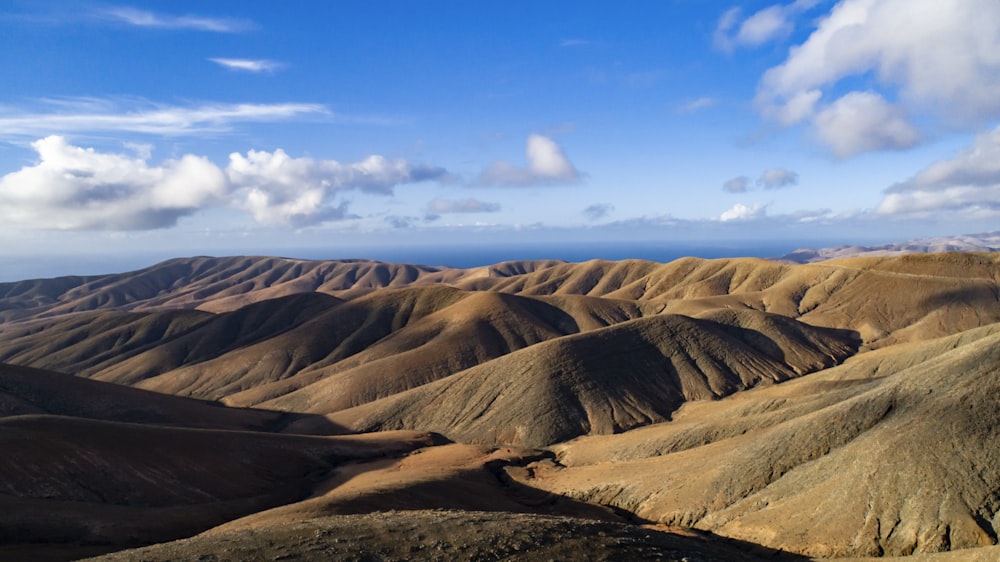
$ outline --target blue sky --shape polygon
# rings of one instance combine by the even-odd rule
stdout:
[[[40,273],[58,272],[66,255],[85,256],[98,269],[115,257],[151,261],[169,256],[260,252],[338,257],[378,248],[599,243],[783,243],[800,246],[847,242],[873,242],[996,230],[1000,194],[1000,4],[993,0],[870,0],[575,2],[56,2],[11,0],[0,7],[0,260],[0,264],[49,263]]]

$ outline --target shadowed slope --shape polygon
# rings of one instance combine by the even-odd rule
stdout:
[[[449,438],[465,441],[543,446],[588,433],[610,433],[667,419],[684,400],[717,398],[765,382],[776,382],[831,365],[853,353],[856,338],[848,332],[815,328],[786,319],[767,319],[765,314],[748,310],[731,316],[729,324],[672,315],[653,316],[535,345],[405,393],[331,415],[334,421],[363,431],[418,427],[445,433]],[[741,327],[741,321],[755,327]]]
[[[169,425],[173,426],[247,430],[261,430],[285,424],[301,416],[274,411],[228,408],[213,403],[161,394],[87,379],[60,373],[0,364],[0,418],[23,415],[46,415],[68,416],[98,420]]]
[[[429,435],[413,433],[342,437],[309,437],[140,425],[50,416],[14,416],[0,419],[0,443],[5,453],[0,459],[0,544],[21,544],[26,551],[33,542],[43,551],[46,544],[72,543],[123,547],[187,536],[237,517],[302,498],[320,476],[337,464],[348,460],[395,455],[432,443]]]
[[[105,550],[186,536],[234,518],[304,498],[319,479],[340,463],[397,455],[438,442],[427,433],[402,432],[365,436],[313,437],[271,434],[304,415],[260,410],[235,409],[191,399],[169,396],[48,371],[0,365],[0,482],[0,553],[6,559],[36,559],[42,555],[65,559],[101,548]],[[328,423],[326,431],[340,431]]]
[[[995,545],[1000,511],[1000,412],[995,401],[1000,392],[1000,332],[993,326],[918,346],[900,346],[857,357],[836,368],[778,386],[742,393],[722,401],[686,404],[671,423],[647,427],[616,436],[588,438],[559,446],[559,460],[570,468],[538,472],[526,483],[583,500],[617,506],[654,521],[693,526],[772,547],[818,556],[894,554]]]
[[[295,522],[280,522],[263,529],[216,531],[185,540],[104,556],[93,560],[120,561],[141,560],[152,562],[204,559],[235,560],[445,560],[459,562],[480,562],[486,560],[515,560],[529,562],[545,562],[553,560],[619,561],[624,560],[660,560],[666,562],[747,562],[765,560],[803,560],[796,557],[778,557],[753,554],[753,545],[743,545],[690,533],[682,535],[617,523],[553,516],[489,512],[435,510],[431,511],[395,511],[358,515],[340,515]]]

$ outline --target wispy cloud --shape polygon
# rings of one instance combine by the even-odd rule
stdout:
[[[591,42],[583,39],[575,38],[568,38],[560,41],[558,45],[562,48],[579,47],[589,45]]]
[[[128,7],[115,7],[103,11],[98,14],[102,17],[137,27],[189,30],[225,33],[234,33],[247,31],[257,28],[256,24],[250,20],[229,18],[216,18],[192,15],[184,15],[178,16],[160,13]]]
[[[694,113],[713,106],[716,102],[713,98],[705,96],[706,97],[701,97],[683,104],[678,107],[678,111],[681,113]]]
[[[228,69],[238,71],[255,73],[272,72],[282,67],[282,63],[266,59],[247,59],[225,58],[209,58],[208,60]]]
[[[770,190],[783,188],[796,185],[799,180],[799,174],[793,171],[783,168],[771,168],[763,172],[753,183],[750,178],[746,176],[740,176],[729,179],[723,183],[723,190],[730,193],[745,193],[751,190],[753,185],[759,188]]]
[[[737,47],[756,47],[768,42],[787,38],[795,28],[795,19],[801,14],[818,5],[818,0],[797,0],[787,5],[777,4],[764,8],[744,18],[741,8],[735,7],[724,12],[717,25],[713,39],[716,47],[721,50],[731,52]]]
[[[582,213],[588,220],[593,221],[599,220],[608,216],[614,211],[615,208],[613,204],[604,203],[602,204],[593,204],[585,208]]]
[[[459,200],[455,200],[436,198],[428,203],[427,208],[427,212],[431,214],[453,214],[476,213],[490,213],[499,211],[501,207],[500,203],[486,202],[471,198]]]
[[[266,104],[223,104],[213,103],[188,107],[163,105],[144,102],[84,98],[78,99],[46,100],[46,104],[56,110],[49,112],[32,112],[10,107],[0,108],[0,137],[12,138],[25,136],[38,137],[50,134],[88,133],[113,131],[165,135],[181,135],[229,130],[234,123],[279,121],[299,118],[304,116],[333,115],[325,106],[318,104],[292,103]]]
[[[978,135],[972,143],[952,158],[936,161],[909,179],[886,189],[884,197],[876,209],[877,214],[907,218],[944,217],[953,217],[960,220],[973,220],[987,218],[994,220],[1000,215],[1000,126],[991,131]]]

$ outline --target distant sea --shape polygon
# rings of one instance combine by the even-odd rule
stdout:
[[[615,261],[627,259],[639,259],[665,263],[683,257],[719,258],[730,257],[781,257],[800,247],[788,242],[742,244],[736,243],[688,244],[641,242],[601,242],[597,243],[546,244],[530,245],[489,245],[437,247],[378,247],[331,251],[312,249],[297,252],[294,257],[313,259],[332,259],[365,258],[391,262],[468,268],[516,260],[534,260],[555,259],[570,262],[580,262],[596,259]]]
[[[807,243],[746,241],[693,243],[661,242],[614,242],[510,245],[494,244],[439,246],[384,246],[335,248],[240,249],[229,252],[199,252],[195,250],[187,254],[137,254],[10,257],[0,257],[0,282],[74,275],[94,275],[124,272],[144,268],[169,258],[201,255],[266,255],[305,259],[370,259],[391,262],[463,268],[489,265],[505,261],[555,259],[571,262],[580,262],[595,259],[611,260],[640,259],[664,263],[688,256],[705,258],[744,257],[774,258],[783,256],[803,246],[814,248],[833,246],[839,244],[811,241]]]

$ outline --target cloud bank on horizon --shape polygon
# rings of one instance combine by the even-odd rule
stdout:
[[[822,225],[827,233],[932,228],[986,225],[1000,217],[1000,8],[995,0],[797,0],[784,2],[682,7],[651,3],[648,17],[605,16],[580,8],[581,23],[518,38],[473,24],[476,8],[464,7],[444,16],[470,28],[432,39],[387,21],[363,31],[342,26],[343,42],[320,34],[323,22],[349,22],[365,14],[304,13],[305,6],[179,3],[168,8],[97,4],[74,15],[34,5],[2,14],[16,32],[0,48],[31,58],[31,44],[61,33],[53,52],[72,62],[76,47],[91,71],[64,68],[59,80],[24,74],[3,89],[0,109],[0,239],[30,230],[128,232],[197,227],[223,212],[242,232],[333,228],[361,239],[374,230],[479,228],[470,217],[489,215],[492,229],[590,233],[634,231],[637,238],[697,231],[709,236],[784,236]],[[118,54],[115,63],[101,57],[100,46],[83,41],[99,36]],[[386,40],[409,46],[402,54],[382,53]],[[661,28],[673,21],[686,35]],[[669,53],[682,45],[689,59]],[[518,19],[517,9],[496,16]],[[316,50],[319,36],[331,44]]]

